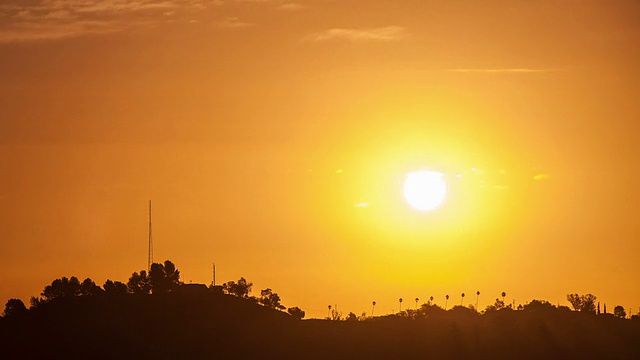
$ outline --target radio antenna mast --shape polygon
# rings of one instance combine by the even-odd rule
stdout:
[[[215,286],[216,284],[216,268],[215,263],[213,263],[212,270],[213,278],[212,285]]]
[[[152,232],[152,215],[151,200],[149,200],[149,228],[148,237],[149,235],[148,242],[148,272],[150,272],[150,268],[152,263],[153,263],[153,253]]]

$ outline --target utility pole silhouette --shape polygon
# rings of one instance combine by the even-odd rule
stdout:
[[[148,271],[150,274],[150,269],[151,265],[153,262],[153,253],[152,232],[152,204],[150,199],[149,201],[149,217],[148,246]]]

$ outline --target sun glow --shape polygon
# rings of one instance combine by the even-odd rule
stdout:
[[[404,184],[404,196],[407,203],[415,209],[421,211],[426,211],[433,210],[440,206],[446,197],[447,187],[443,174],[435,171],[417,171],[408,174]]]

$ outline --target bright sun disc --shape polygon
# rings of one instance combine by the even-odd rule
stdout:
[[[421,211],[425,211],[432,210],[441,205],[445,198],[447,189],[443,174],[435,171],[417,171],[408,174],[404,184],[403,192],[407,203],[415,209]]]

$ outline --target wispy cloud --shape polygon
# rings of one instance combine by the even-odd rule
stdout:
[[[279,6],[279,9],[284,10],[292,11],[299,10],[306,8],[307,7],[303,5],[298,3],[284,3]]]
[[[233,29],[234,28],[242,28],[252,26],[255,24],[241,21],[239,18],[235,17],[230,17],[218,22],[218,26],[220,27]]]
[[[536,181],[539,181],[546,180],[550,178],[550,175],[543,173],[541,173],[536,175],[532,178]]]
[[[32,41],[36,40],[57,39],[91,34],[117,32],[136,24],[164,21],[168,17],[181,12],[197,12],[214,3],[204,0],[35,0],[31,1],[15,0],[4,0],[0,5],[0,42]]]
[[[315,34],[310,38],[315,41],[343,40],[352,41],[382,41],[384,42],[400,40],[407,36],[405,29],[399,26],[389,26],[387,27],[360,29],[334,28]]]
[[[456,68],[454,69],[447,69],[446,72],[467,73],[543,73],[553,71],[549,69],[520,68]]]

